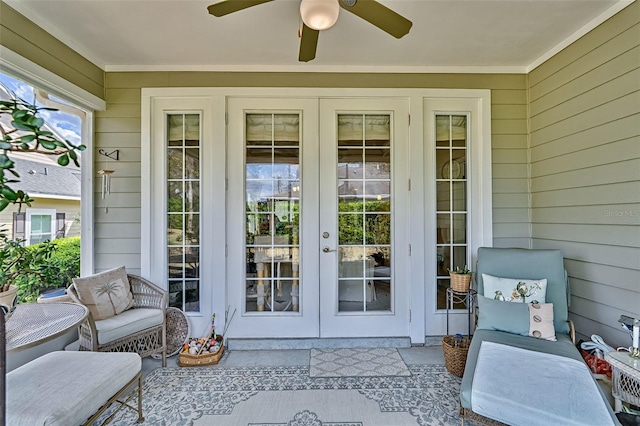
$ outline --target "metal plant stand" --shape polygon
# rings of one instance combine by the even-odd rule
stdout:
[[[465,305],[468,313],[468,337],[471,338],[472,322],[472,318],[475,307],[475,302],[477,295],[477,291],[473,289],[463,292],[455,291],[450,287],[446,289],[446,312],[447,320],[446,324],[447,330],[447,335],[449,335],[449,311],[454,309],[454,305],[461,303]]]

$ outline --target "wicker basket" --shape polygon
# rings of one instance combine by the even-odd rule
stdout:
[[[456,336],[448,335],[443,337],[442,342],[446,369],[452,374],[458,377],[462,377],[464,372],[468,352],[470,341],[470,339],[464,337],[458,340],[458,344],[456,346]]]
[[[214,365],[219,362],[224,352],[224,343],[222,335],[217,335],[215,339],[221,343],[220,348],[217,352],[213,353],[209,353],[209,352],[197,354],[192,355],[187,352],[181,352],[179,355],[178,365],[181,367]]]
[[[457,292],[468,292],[470,287],[471,275],[469,274],[458,274],[450,272],[450,280],[452,289]]]

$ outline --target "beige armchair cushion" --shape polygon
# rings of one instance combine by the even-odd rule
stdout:
[[[99,344],[103,345],[124,337],[132,335],[148,328],[162,324],[164,320],[164,316],[163,311],[159,309],[137,308],[131,309],[113,317],[95,322]]]
[[[133,297],[125,266],[120,267],[87,277],[73,279],[73,284],[80,300],[90,311],[95,321],[106,319],[114,316],[130,308],[133,303]]]

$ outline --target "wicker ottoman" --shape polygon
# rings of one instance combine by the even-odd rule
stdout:
[[[47,354],[28,363],[6,374],[6,425],[19,426],[58,425],[63,426],[83,424],[91,424],[111,403],[115,401],[137,382],[138,393],[138,422],[142,422],[141,367],[141,357],[136,353],[70,352],[60,351]],[[137,395],[132,391],[131,396]]]

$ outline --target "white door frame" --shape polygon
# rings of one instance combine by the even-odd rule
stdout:
[[[166,123],[165,118],[167,113],[201,113],[201,183],[200,194],[201,212],[207,212],[207,219],[200,222],[200,247],[201,251],[200,268],[200,312],[187,312],[193,334],[197,336],[204,335],[210,324],[212,312],[224,312],[225,300],[213,296],[225,293],[226,260],[224,254],[225,228],[225,210],[216,208],[216,201],[225,198],[225,174],[224,97],[147,97],[147,102],[143,102],[143,117],[149,117],[148,123],[143,122],[142,154],[141,251],[141,274],[168,291],[166,193]]]
[[[436,234],[435,230],[436,214],[435,147],[435,115],[440,114],[469,114],[468,127],[469,140],[468,149],[470,160],[468,165],[467,204],[468,208],[467,231],[468,266],[474,271],[477,255],[477,248],[484,246],[492,246],[492,204],[490,122],[490,99],[488,95],[471,98],[425,98],[423,111],[424,133],[424,164],[429,166],[429,174],[425,175],[425,203],[423,209],[426,226],[430,227],[425,230],[425,248],[426,258],[433,260],[426,263],[426,273],[425,336],[444,335],[447,331],[447,314],[445,309],[437,310],[435,298],[437,293],[436,278]],[[467,310],[454,310],[449,312],[449,333],[466,333],[469,327]]]
[[[319,274],[317,248],[319,244],[318,219],[319,212],[318,199],[318,110],[317,99],[228,97],[228,177],[227,208],[229,212],[227,226],[228,262],[228,297],[237,310],[234,320],[233,336],[242,338],[263,337],[291,338],[296,337],[318,337],[318,318],[319,314],[318,297],[318,278]],[[300,169],[301,173],[300,212],[300,295],[299,312],[246,312],[244,304],[245,296],[243,289],[246,278],[245,243],[246,228],[245,217],[245,114],[254,112],[265,113],[300,113],[301,117]]]
[[[325,184],[320,186],[321,196],[320,206],[321,212],[320,232],[328,232],[329,238],[320,243],[331,250],[325,253],[320,250],[320,293],[321,309],[320,313],[321,337],[362,337],[409,336],[409,305],[410,285],[409,262],[409,170],[407,166],[409,155],[409,103],[407,98],[380,97],[366,99],[340,98],[320,99],[320,173]],[[348,312],[338,312],[338,259],[337,188],[337,137],[338,133],[337,118],[338,114],[389,114],[392,119],[391,126],[391,141],[392,225],[391,263],[392,267],[390,311]]]
[[[210,103],[212,109],[210,125],[215,147],[215,155],[211,153],[203,159],[212,165],[209,177],[212,181],[212,189],[217,195],[222,187],[223,194],[227,168],[226,159],[225,98],[231,96],[297,98],[358,98],[405,97],[409,99],[411,117],[409,158],[407,166],[410,170],[411,189],[410,202],[410,237],[411,255],[409,259],[410,303],[410,320],[409,335],[413,344],[424,343],[427,335],[441,335],[445,319],[442,314],[427,309],[427,286],[434,281],[436,252],[434,231],[435,213],[427,210],[428,203],[432,203],[431,196],[435,190],[435,182],[431,183],[425,178],[435,176],[435,163],[430,160],[432,143],[428,138],[425,127],[425,101],[452,99],[474,100],[478,107],[476,118],[480,124],[479,137],[480,149],[474,148],[474,172],[479,174],[474,180],[472,192],[480,205],[473,212],[479,216],[472,228],[473,247],[492,245],[491,138],[491,92],[487,89],[414,89],[294,88],[191,88],[142,88],[142,162],[141,255],[142,274],[148,277],[152,274],[152,242],[157,239],[155,228],[152,224],[145,222],[147,218],[153,219],[152,172],[157,166],[151,156],[151,138],[152,104],[163,99],[180,99],[205,100]],[[233,312],[238,302],[228,298],[228,289],[237,283],[227,282],[226,263],[216,256],[211,264],[213,281],[212,288],[212,307],[218,322],[224,324],[226,307]],[[211,211],[212,228],[208,237],[214,249],[220,253],[225,237],[225,214],[226,204],[220,205],[222,198],[218,198]],[[230,325],[228,336],[234,337],[235,319]],[[474,252],[471,263],[476,264]]]

